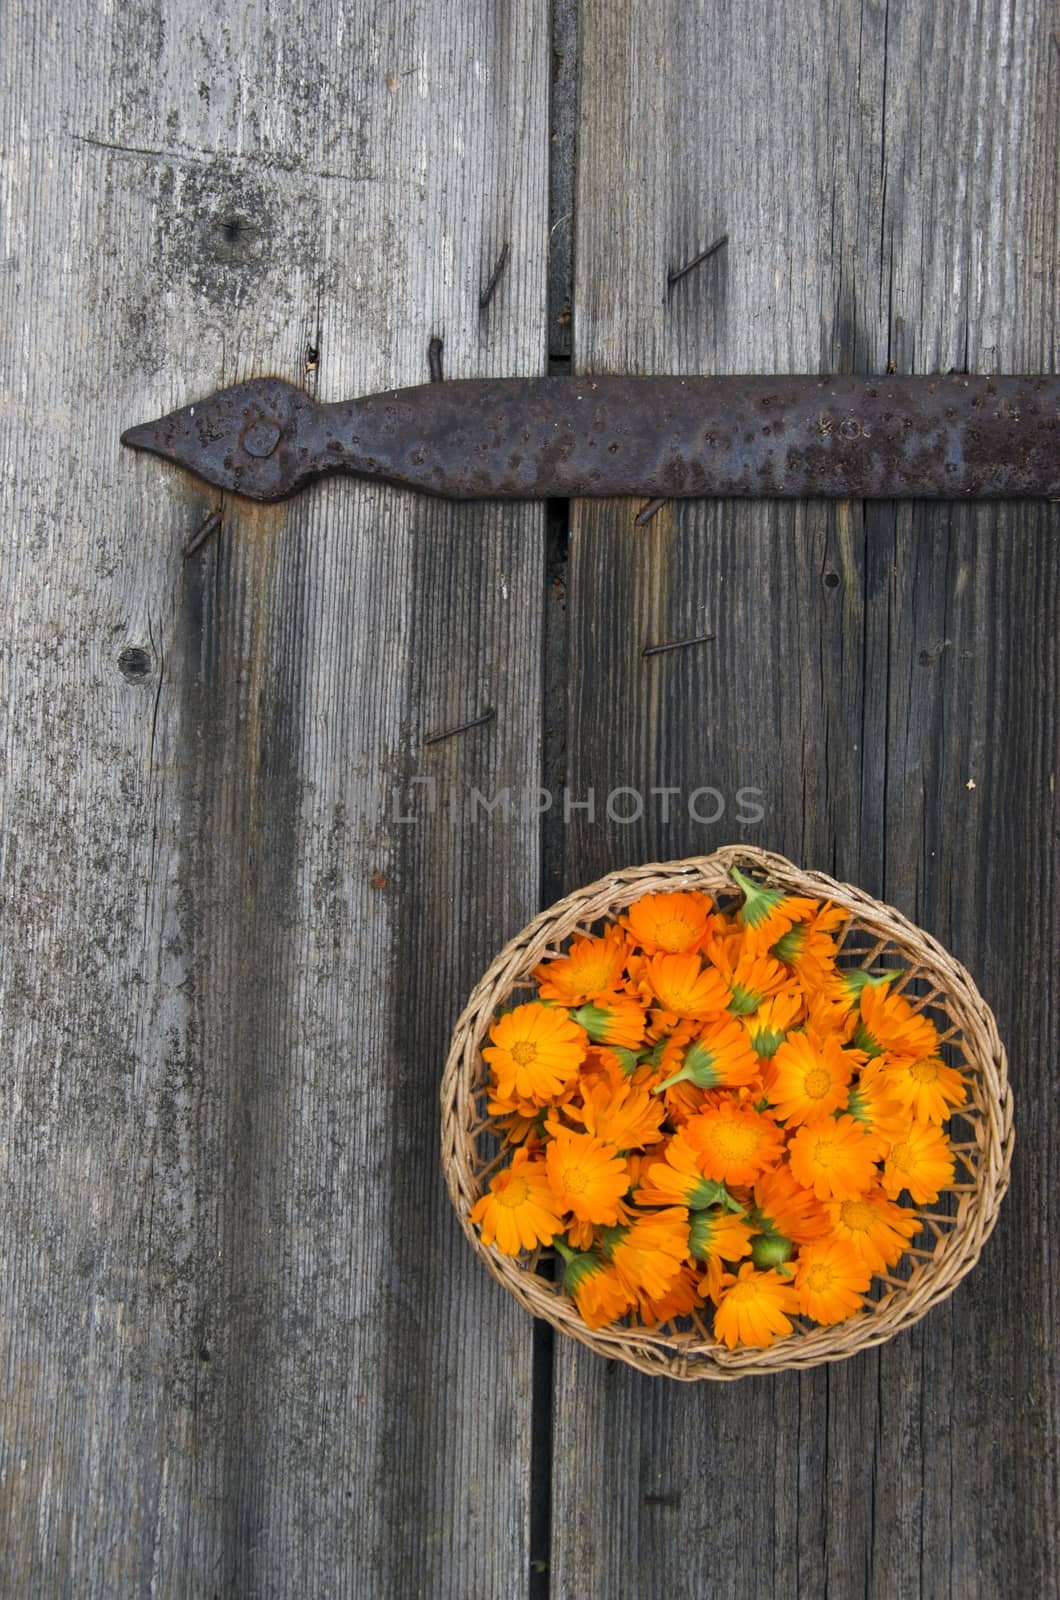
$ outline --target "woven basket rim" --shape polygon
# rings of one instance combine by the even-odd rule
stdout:
[[[643,1372],[687,1381],[704,1378],[730,1380],[749,1375],[802,1369],[842,1359],[882,1343],[917,1322],[973,1268],[992,1229],[1009,1182],[1014,1134],[1006,1054],[992,1013],[966,969],[939,942],[891,906],[822,872],[801,869],[779,853],[748,845],[726,845],[709,854],[622,868],[576,889],[541,912],[503,947],[478,981],[455,1025],[441,1086],[442,1166],[450,1196],[466,1238],[489,1271],[525,1308],[600,1355],[621,1360]],[[883,1278],[886,1288],[878,1304],[838,1325],[795,1332],[763,1350],[741,1348],[731,1351],[708,1339],[636,1327],[612,1326],[590,1331],[562,1290],[534,1272],[538,1256],[512,1258],[484,1245],[467,1215],[481,1190],[476,1177],[473,1081],[488,1028],[498,1008],[539,962],[577,930],[592,926],[650,892],[685,889],[736,892],[728,871],[733,866],[749,869],[776,886],[840,905],[849,913],[849,925],[879,941],[866,966],[886,951],[915,958],[895,989],[926,979],[933,990],[918,1003],[945,1010],[957,1028],[968,1067],[976,1074],[975,1112],[957,1115],[974,1126],[976,1161],[962,1157],[973,1181],[960,1192],[956,1220],[941,1231],[942,1216],[929,1225],[936,1238],[928,1261],[918,1260],[907,1283]]]

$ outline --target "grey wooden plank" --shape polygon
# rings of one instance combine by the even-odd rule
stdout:
[[[225,503],[223,534],[183,567],[179,547],[217,497],[175,471],[119,448],[120,428],[256,371],[277,370],[330,399],[425,377],[427,338],[441,334],[451,375],[542,371],[546,346],[548,6],[272,4],[48,8],[26,2],[0,17],[4,210],[0,250],[3,762],[0,868],[6,927],[3,1008],[3,1588],[14,1595],[520,1594],[526,1586],[531,1342],[529,1321],[477,1270],[450,1216],[438,1170],[436,1097],[449,1026],[476,974],[537,903],[537,828],[520,810],[483,828],[466,811],[468,788],[526,787],[536,776],[540,744],[541,508],[459,510],[351,482],[324,484],[285,510]],[[494,724],[424,751],[422,740],[489,703]],[[416,777],[433,777],[460,802],[427,818]],[[509,264],[487,313],[479,291],[506,240]]]
[[[906,909],[966,960],[995,1006],[1015,1064],[1019,1149],[1012,1193],[978,1270],[947,1305],[881,1351],[805,1375],[683,1387],[643,1377],[556,1342],[553,1597],[968,1596],[1049,1592],[1056,1563],[1057,1434],[1051,1233],[1056,1224],[1055,987],[1057,929],[1054,791],[1057,762],[1055,508],[672,505],[638,531],[625,504],[573,507],[570,567],[570,798],[597,806],[571,812],[565,874],[570,887],[627,861],[675,857],[743,837],[860,882]],[[1057,276],[1057,60],[1045,6],[828,4],[818,8],[673,4],[581,6],[574,345],[578,370],[701,371],[947,369],[1052,370]],[[618,785],[640,792],[645,811],[630,824],[607,817],[606,795]],[[694,790],[717,789],[724,815],[700,824],[688,812]],[[723,235],[729,243],[667,292],[667,276]],[[643,660],[643,645],[706,634],[711,643]],[[741,824],[739,790],[760,790],[761,820]],[[720,802],[702,794],[694,805],[708,819]]]

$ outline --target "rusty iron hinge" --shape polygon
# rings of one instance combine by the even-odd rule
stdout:
[[[1052,376],[981,376],[952,373],[944,376],[606,376],[436,382],[338,403],[319,404],[300,388],[274,376],[241,383],[122,434],[125,444],[162,455],[218,488],[261,501],[283,500],[328,473],[344,472],[458,499],[525,499],[624,496],[660,498],[705,496],[979,499],[1060,495],[1060,378]]]

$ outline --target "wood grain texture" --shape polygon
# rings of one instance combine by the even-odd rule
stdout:
[[[1055,1336],[1057,908],[1055,780],[1058,765],[1056,507],[671,504],[643,531],[618,503],[578,505],[571,516],[569,766],[570,798],[596,807],[572,811],[565,858],[568,887],[630,861],[669,858],[745,838],[857,882],[900,907],[967,962],[996,1009],[1012,1062],[1018,1123],[1014,1184],[979,1268],[944,1307],[883,1350],[807,1375],[677,1390],[556,1343],[553,1600],[612,1597],[961,1596],[1049,1593],[1056,1574],[1057,1436]],[[1058,261],[1057,151],[1060,69],[1049,5],[829,3],[819,7],[584,1],[581,7],[574,346],[577,371],[947,370],[1053,370]],[[723,236],[728,244],[670,288],[668,276]],[[644,646],[707,635],[709,643],[643,658]]]
[[[541,509],[447,508],[388,490],[329,483],[282,511],[225,502],[223,533],[184,567],[179,548],[218,498],[175,471],[120,449],[121,427],[270,368],[331,399],[425,378],[428,338],[442,335],[450,375],[538,374],[546,352],[548,5],[272,3],[46,7],[21,0],[0,18],[3,214],[0,248],[3,804],[0,862],[7,954],[3,968],[2,1572],[4,1593],[42,1595],[510,1595],[526,1586],[531,1328],[463,1248],[438,1176],[436,1095],[449,1025],[489,954],[536,908],[537,824],[525,807],[474,819],[468,793],[535,783],[540,751]],[[424,750],[423,739],[490,707],[493,722]],[[505,241],[509,262],[487,312],[478,298]],[[419,778],[436,780],[441,803],[430,817]]]

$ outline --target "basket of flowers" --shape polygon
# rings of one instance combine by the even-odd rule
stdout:
[[[493,1275],[530,1311],[604,1356],[685,1380],[805,1368],[879,1344],[923,1317],[975,1265],[1008,1184],[1013,1134],[1005,1054],[992,1015],[966,971],[930,936],[861,890],[742,845],[688,860],[630,868],[579,890],[540,915],[496,956],[456,1024],[442,1086],[443,1170],[464,1232]]]

